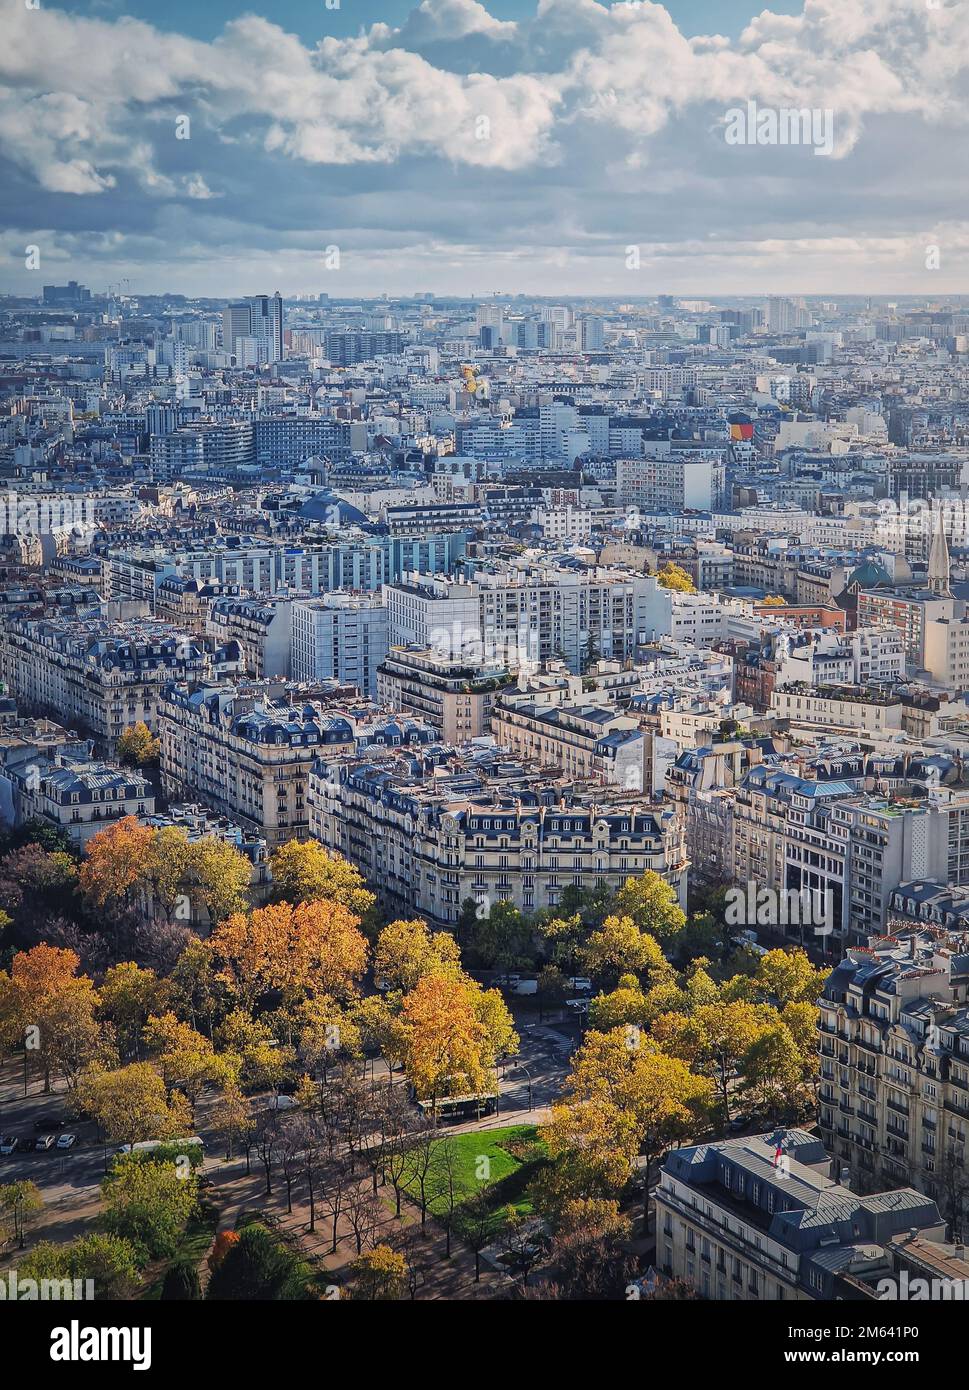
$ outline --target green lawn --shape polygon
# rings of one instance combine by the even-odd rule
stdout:
[[[504,1211],[509,1207],[522,1214],[531,1214],[532,1205],[526,1190],[531,1178],[543,1162],[540,1151],[534,1157],[524,1158],[508,1150],[510,1145],[537,1144],[537,1126],[517,1125],[486,1131],[466,1132],[448,1137],[454,1152],[455,1215],[454,1227],[459,1233],[462,1225],[460,1205],[484,1188],[493,1199],[496,1236],[504,1223]],[[450,1198],[439,1189],[447,1183],[447,1175],[440,1162],[435,1162],[427,1182],[428,1210],[439,1218],[447,1216]],[[406,1186],[412,1197],[417,1195],[416,1184],[412,1182]],[[439,1153],[443,1138],[433,1145]]]

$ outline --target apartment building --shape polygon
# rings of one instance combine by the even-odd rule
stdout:
[[[289,677],[292,673],[293,654],[294,600],[276,596],[265,598],[223,595],[214,598],[209,605],[205,625],[206,631],[219,645],[234,641],[240,649],[243,675],[258,679],[269,677]],[[298,675],[296,679],[309,679],[309,675]]]
[[[116,623],[100,619],[79,620],[14,618],[0,630],[0,668],[11,692],[24,709],[54,713],[88,731],[103,745],[112,747],[125,730],[141,720],[156,734],[159,728],[158,711],[163,686],[174,680],[202,681],[238,672],[241,653],[234,643],[220,649],[161,623],[144,620]]]
[[[354,726],[346,715],[328,708],[311,694],[313,688],[274,683],[236,688],[230,686],[190,688],[183,684],[168,683],[159,701],[162,788],[167,797],[180,800],[203,799],[209,806],[265,839],[271,849],[293,838],[305,838],[310,831],[307,797],[308,773],[321,751],[350,752],[355,746]]]
[[[832,1163],[820,1140],[800,1129],[787,1129],[752,1137],[674,1149],[664,1161],[655,1193],[658,1266],[664,1274],[687,1281],[703,1297],[722,1301],[832,1301],[844,1296],[845,1277],[864,1280],[891,1272],[891,1244],[901,1236],[917,1231],[924,1240],[943,1242],[946,1228],[935,1201],[910,1187],[863,1196],[831,1177]]]
[[[406,712],[420,717],[435,727],[445,743],[459,744],[491,733],[494,702],[514,681],[506,667],[496,663],[469,664],[461,659],[440,654],[429,648],[396,646],[390,650],[376,671],[378,703],[389,710]]]
[[[655,578],[602,567],[529,565],[477,572],[473,581],[458,583],[413,576],[404,584],[387,587],[391,645],[429,644],[451,656],[468,655],[469,651],[504,660],[516,670],[558,657],[576,674],[600,658],[621,660],[633,657],[638,646],[667,629],[658,623],[661,603]]]
[[[943,619],[953,622],[955,617],[953,598],[927,589],[897,589],[859,590],[857,597],[857,623],[859,627],[892,627],[902,636],[907,659],[914,667],[923,667],[926,663],[926,633],[929,625]]]
[[[822,728],[861,732],[874,735],[902,729],[902,702],[898,695],[862,686],[810,686],[802,682],[793,682],[779,687],[775,685],[771,695],[771,709],[777,717],[797,726],[817,726]]]
[[[372,698],[377,694],[377,671],[388,652],[388,612],[381,594],[334,593],[316,599],[294,603],[292,610],[292,655],[293,675],[296,680],[305,681],[333,678],[346,685],[353,685],[365,696]]]
[[[4,775],[12,790],[16,824],[35,821],[62,831],[77,847],[83,847],[94,834],[125,816],[145,817],[155,810],[155,792],[150,783],[136,771],[93,760],[76,762],[73,758],[59,757],[55,762],[39,761],[6,769]]]
[[[866,946],[851,947],[829,977],[821,997],[819,1024],[821,1079],[819,1125],[826,1146],[850,1172],[852,1185],[865,1192],[884,1185],[910,1184],[937,1202],[957,1236],[965,1232],[969,1206],[969,1171],[966,1145],[969,1134],[969,937],[962,921],[956,929],[899,922],[893,934],[872,938]],[[894,902],[911,917],[918,915],[927,884],[916,882],[898,887]]]
[[[492,729],[497,744],[508,749],[516,756],[541,766],[558,768],[564,776],[585,779],[594,778],[601,771],[601,743],[609,735],[619,733],[639,733],[639,719],[625,714],[616,705],[579,703],[551,707],[520,699],[511,694],[497,702],[493,712]],[[611,763],[617,773],[628,778],[625,784],[629,790],[641,790],[646,786],[644,762],[646,739],[640,738],[629,748],[636,747],[638,759],[628,763]]]
[[[526,769],[498,752],[490,759],[467,760],[452,751],[448,758],[427,755],[421,764],[391,751],[381,757],[318,760],[310,775],[311,831],[321,842],[353,861],[377,890],[389,910],[404,916],[421,914],[440,926],[455,924],[467,899],[486,904],[509,900],[525,913],[557,906],[565,887],[590,888],[603,881],[617,888],[627,877],[652,869],[669,881],[685,904],[687,862],[682,822],[673,809],[600,786],[575,784]]]

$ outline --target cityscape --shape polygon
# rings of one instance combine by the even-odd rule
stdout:
[[[233,1302],[679,1303],[695,1323],[769,1304],[787,1343],[837,1335],[842,1350],[784,1351],[783,1360],[917,1362],[918,1305],[969,1298],[969,282],[956,198],[966,147],[957,108],[969,20],[955,4],[805,0],[756,16],[744,5],[434,0],[358,10],[291,0],[269,15],[9,0],[0,146],[6,188],[0,301],[0,1302],[52,1303],[50,1360],[150,1363],[174,1300],[229,1318]],[[874,151],[892,123],[903,126],[889,171]]]

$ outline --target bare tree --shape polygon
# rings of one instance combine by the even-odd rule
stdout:
[[[414,1125],[407,1153],[407,1161],[403,1183],[418,1199],[420,1208],[421,1226],[425,1226],[431,1189],[431,1182],[434,1160],[435,1144],[439,1136],[433,1121],[421,1117]]]

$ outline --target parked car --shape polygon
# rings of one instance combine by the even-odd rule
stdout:
[[[47,1117],[42,1117],[34,1121],[34,1129],[37,1132],[50,1133],[55,1133],[63,1128],[65,1121],[65,1117],[61,1115],[54,1115]]]
[[[15,1136],[8,1135],[0,1136],[0,1154],[7,1155],[14,1153],[17,1147],[17,1140]]]
[[[35,1148],[35,1140],[29,1135],[23,1135],[18,1138],[17,1142],[16,1151],[22,1153],[34,1152]]]
[[[68,1150],[72,1148],[77,1141],[77,1135],[72,1133],[65,1133],[60,1135],[56,1142],[56,1148],[59,1150]]]
[[[38,1137],[35,1142],[35,1147],[36,1151],[46,1151],[52,1148],[56,1141],[56,1136],[52,1134],[46,1134]]]
[[[570,977],[567,982],[569,987],[574,991],[586,993],[591,993],[592,987],[592,980],[586,977]]]
[[[538,991],[538,983],[537,979],[526,979],[518,978],[511,987],[511,992],[516,995],[520,996],[535,995]]]

